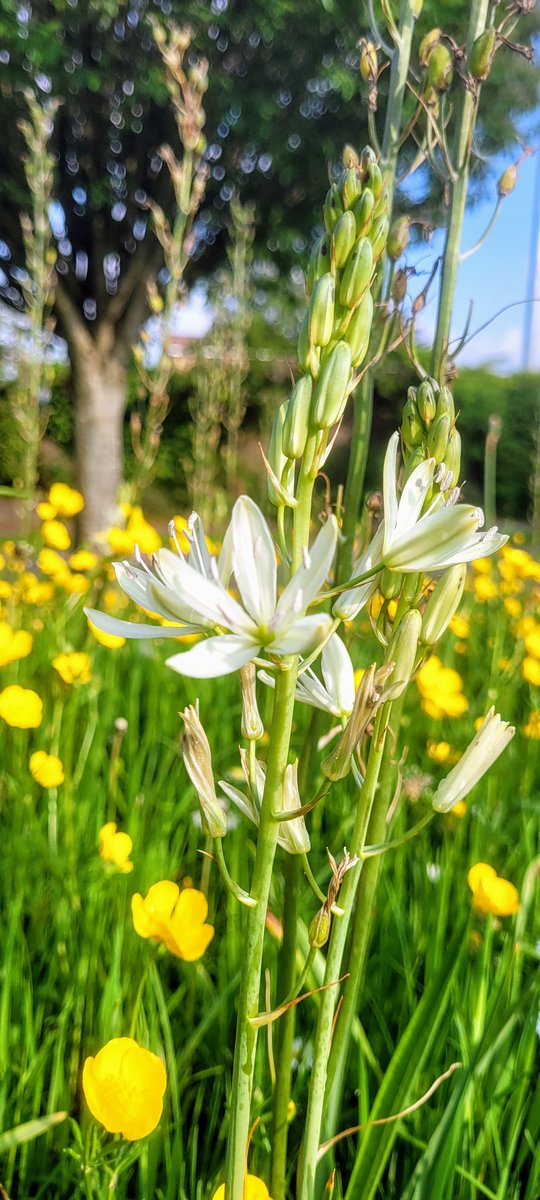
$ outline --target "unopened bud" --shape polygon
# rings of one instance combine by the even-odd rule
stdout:
[[[340,268],[344,266],[354,246],[357,236],[356,220],[352,211],[348,210],[341,216],[336,225],[332,237],[332,242],[334,261],[337,268]]]
[[[452,425],[455,421],[455,407],[452,394],[448,386],[443,386],[437,399],[436,418],[444,415],[448,416]]]
[[[344,335],[344,339],[350,347],[352,366],[357,367],[362,363],[368,350],[374,309],[374,301],[369,288],[364,294],[352,315]]]
[[[491,28],[482,32],[474,42],[469,56],[468,65],[469,71],[473,78],[479,81],[483,81],[488,77],[493,61],[497,46],[497,34],[495,29]]]
[[[371,223],[375,205],[375,199],[372,190],[366,187],[363,191],[361,196],[354,206],[353,211],[356,224],[356,232],[357,236],[363,236],[367,231]]]
[[[365,183],[371,188],[376,203],[378,201],[383,191],[384,182],[382,172],[375,158],[370,162],[366,170],[365,177]]]
[[[346,404],[352,366],[352,356],[350,347],[345,341],[339,341],[324,362],[314,393],[310,423],[315,429],[327,429],[338,422],[342,415]]]
[[[268,462],[274,474],[287,491],[294,479],[294,463],[290,463],[283,449],[283,429],[288,407],[288,401],[284,401],[280,406],[274,420],[268,453]],[[269,475],[267,479],[268,496],[270,503],[277,507],[283,505],[283,500]]]
[[[250,741],[255,741],[261,738],[264,732],[264,727],[258,710],[256,692],[256,668],[252,662],[240,670],[242,694],[242,711],[241,728],[242,736]]]
[[[410,450],[418,446],[422,445],[424,437],[424,430],[419,417],[414,397],[414,389],[408,389],[413,394],[408,397],[404,407],[401,429],[403,441],[407,449]]]
[[[350,717],[337,742],[321,764],[321,771],[331,782],[345,777],[350,772],[352,757],[368,726],[376,710],[383,701],[385,694],[383,690],[388,675],[392,673],[393,667],[387,664],[377,671],[374,664],[364,673],[357,689],[353,708]]]
[[[314,948],[321,949],[327,942],[329,937],[331,924],[331,916],[325,904],[324,904],[312,920],[309,927],[308,934],[309,945]]]
[[[357,168],[351,166],[345,173],[341,181],[341,193],[344,210],[351,209],[360,196],[362,189],[362,184],[359,172]]]
[[[419,61],[422,66],[427,66],[430,55],[434,48],[439,45],[442,34],[441,28],[434,28],[426,34],[420,43],[418,52],[419,56]]]
[[[381,593],[386,600],[390,600],[399,596],[403,581],[403,574],[393,571],[385,567],[381,573],[379,585],[379,589]]]
[[[372,246],[373,257],[375,263],[383,252],[386,244],[389,230],[389,221],[387,215],[383,215],[374,221],[368,233],[368,236]]]
[[[310,303],[308,315],[309,327],[309,337],[312,344],[320,346],[326,346],[330,340],[332,335],[334,315],[335,287],[335,280],[331,272],[327,272],[316,282]]]
[[[367,145],[363,149],[360,156],[359,165],[360,173],[364,182],[368,172],[373,164],[376,164],[377,160],[376,155],[371,146]]]
[[[224,809],[216,795],[209,742],[199,717],[197,704],[194,708],[191,704],[180,714],[184,722],[184,732],[182,738],[182,753],[187,772],[198,794],[203,831],[211,838],[224,837],[227,831],[227,824]]]
[[[390,258],[395,261],[403,254],[408,245],[410,228],[410,219],[407,215],[396,219],[392,224],[389,231],[387,243],[387,253]]]
[[[455,487],[459,478],[461,466],[461,437],[456,427],[451,430],[449,437],[445,457],[445,465],[448,473],[452,474],[452,482]]]
[[[297,382],[288,403],[282,433],[282,445],[284,453],[289,459],[298,459],[302,457],[306,444],[309,426],[309,417],[313,386],[311,376],[305,374]]]
[[[387,661],[395,663],[392,678],[392,698],[394,699],[402,694],[410,679],[416,662],[418,643],[422,625],[422,617],[418,610],[412,609],[405,613],[398,625],[389,644],[386,655]]]
[[[427,68],[426,87],[428,91],[432,89],[437,93],[443,92],[449,89],[451,85],[453,76],[453,58],[451,53],[447,46],[441,43],[430,52]]]
[[[363,81],[372,85],[376,82],[378,70],[378,64],[377,51],[373,42],[367,38],[362,38],[359,44],[360,48],[360,54],[359,69],[361,77]]]
[[[329,245],[328,235],[324,235],[318,239],[313,247],[310,258],[307,275],[307,286],[308,294],[311,294],[318,279],[328,270],[330,262]]]
[[[342,163],[345,170],[352,168],[359,169],[359,160],[358,155],[353,146],[346,144],[342,153]]]
[[[432,383],[428,380],[424,380],[417,389],[416,398],[416,403],[419,415],[424,424],[428,429],[436,414],[436,402]]]
[[[348,261],[342,276],[339,292],[339,303],[346,307],[352,308],[368,286],[372,276],[374,254],[370,240],[366,237],[361,237],[357,243]]]
[[[338,185],[333,183],[326,195],[323,212],[325,227],[328,233],[332,233],[335,226],[344,209],[340,190]]]
[[[311,845],[303,815],[280,823],[278,838],[279,843],[289,854],[304,854],[310,851]],[[286,812],[293,812],[301,806],[301,801],[298,784],[298,759],[286,767],[282,792],[281,811]]]
[[[297,355],[298,367],[302,373],[308,372],[315,377],[318,375],[320,362],[320,350],[311,343],[310,338],[308,313],[306,313],[301,325],[299,335],[297,347]]]
[[[403,483],[406,483],[411,476],[413,472],[426,458],[426,454],[423,445],[414,448],[410,455],[406,461],[403,479]]]
[[[429,646],[435,645],[440,639],[446,630],[457,610],[461,601],[465,585],[467,571],[465,563],[448,568],[438,581],[429,599],[423,614],[420,641]]]
[[[444,414],[435,419],[432,423],[429,430],[427,440],[427,447],[429,456],[435,459],[436,463],[442,463],[445,459],[451,427],[450,418]]]
[[[498,182],[498,193],[500,197],[504,197],[510,194],[514,189],[516,185],[518,177],[518,172],[516,164],[511,164],[502,174]]]

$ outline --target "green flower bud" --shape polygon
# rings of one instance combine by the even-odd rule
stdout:
[[[452,486],[457,486],[459,478],[461,465],[461,437],[456,427],[453,427],[449,435],[445,458],[445,465],[448,471],[453,473],[453,481]]]
[[[311,426],[317,429],[327,429],[338,422],[342,415],[346,404],[352,366],[352,358],[350,346],[341,340],[324,360],[319,379],[314,392],[310,422]]]
[[[415,469],[418,466],[425,460],[426,456],[423,446],[419,446],[414,449],[405,463],[404,478],[404,483],[408,480]]]
[[[370,162],[365,175],[365,181],[372,191],[376,202],[378,200],[383,190],[383,176],[380,168],[376,160]]]
[[[350,257],[344,270],[339,289],[339,302],[346,307],[351,308],[369,285],[372,274],[374,254],[370,240],[366,237],[361,237],[357,243]]]
[[[258,709],[256,691],[256,669],[254,663],[250,663],[240,669],[240,674],[242,694],[242,709],[241,730],[242,736],[248,740],[259,740],[264,735],[264,727]]]
[[[310,341],[309,328],[309,315],[307,312],[301,324],[297,347],[297,357],[299,370],[303,373],[309,372],[316,378],[319,372],[320,360],[320,350],[313,346]]]
[[[440,42],[442,32],[440,28],[434,28],[426,34],[419,44],[419,61],[421,66],[427,66],[430,55],[432,51]]]
[[[358,155],[353,146],[346,144],[343,150],[342,157],[342,163],[345,170],[352,168],[359,169],[359,160]]]
[[[404,406],[401,430],[403,441],[407,449],[410,450],[422,444],[424,436],[424,430],[421,422],[419,418],[414,396],[414,390],[409,389],[413,396],[409,396]]]
[[[316,283],[311,300],[308,313],[309,331],[309,339],[312,345],[325,346],[329,342],[332,334],[334,319],[335,281],[331,272],[326,272]]]
[[[318,239],[313,247],[310,258],[307,275],[307,285],[308,295],[312,293],[315,284],[322,274],[328,271],[330,264],[329,242],[327,236],[325,235]]]
[[[399,596],[401,590],[403,579],[402,573],[393,571],[385,567],[382,572],[380,577],[379,588],[382,594],[386,600],[390,600]]]
[[[392,224],[389,231],[387,243],[387,255],[394,261],[401,257],[408,245],[410,228],[410,219],[407,215],[396,219]]]
[[[310,375],[304,375],[297,381],[287,406],[282,435],[282,443],[284,454],[290,459],[300,459],[304,451],[307,439],[309,423],[309,412],[311,404],[313,385]]]
[[[287,490],[291,490],[294,483],[294,463],[289,461],[283,450],[283,432],[289,401],[284,401],[277,411],[273,426],[268,453],[268,461],[274,473]],[[283,502],[270,477],[267,476],[267,488],[269,501],[278,508]]]
[[[377,162],[376,154],[368,144],[361,152],[359,163],[359,167],[363,183],[370,167]]]
[[[312,920],[309,927],[308,934],[309,945],[320,950],[326,943],[330,934],[331,920],[330,912],[325,904],[324,904]]]
[[[495,29],[487,29],[475,40],[470,53],[468,63],[469,72],[476,80],[483,81],[487,78],[490,72],[497,46],[497,35]]]
[[[367,236],[368,236],[372,246],[373,252],[373,258],[376,263],[383,252],[386,244],[389,228],[389,221],[387,215],[381,215],[373,224]]]
[[[424,380],[417,389],[416,398],[416,403],[419,415],[425,425],[428,429],[436,414],[436,403],[432,383],[428,380]]]
[[[445,460],[449,437],[451,429],[451,425],[450,418],[445,414],[436,418],[431,425],[428,433],[427,442],[427,447],[429,456],[435,458],[436,462],[440,463]]]
[[[375,205],[375,201],[372,190],[366,187],[363,191],[361,196],[354,206],[353,210],[356,223],[356,230],[357,236],[364,236],[371,223],[372,217]]]
[[[344,210],[347,210],[351,208],[361,195],[362,188],[362,184],[359,172],[357,168],[351,167],[345,173],[341,182],[341,193]]]
[[[363,81],[372,85],[376,82],[378,70],[378,60],[376,47],[372,41],[368,38],[362,38],[359,43],[360,49],[360,56],[359,69],[361,77]]]
[[[386,183],[384,183],[382,190],[376,202],[373,214],[373,218],[374,220],[383,215],[388,215],[388,211],[390,206],[390,200],[388,187]]]
[[[515,188],[518,176],[517,166],[515,164],[511,164],[502,174],[498,182],[498,194],[502,197],[509,195]]]
[[[434,90],[437,93],[447,91],[451,85],[453,76],[453,58],[451,53],[447,46],[441,43],[430,52],[427,70],[426,85],[426,91]]]
[[[442,387],[437,401],[436,416],[439,417],[446,414],[450,419],[452,426],[455,420],[455,407],[453,397],[450,389],[446,386]]]
[[[353,313],[342,339],[350,346],[352,358],[352,366],[357,367],[362,363],[368,350],[374,307],[371,291],[367,289]]]
[[[422,618],[420,612],[415,608],[405,613],[395,631],[391,640],[387,651],[386,660],[395,664],[392,676],[392,695],[394,699],[402,693],[410,680],[416,662],[418,642],[422,625]]]
[[[356,240],[357,232],[356,221],[352,211],[348,210],[341,216],[336,225],[332,237],[332,243],[334,259],[336,267],[340,268],[344,266],[352,250]]]
[[[339,218],[342,214],[344,210],[340,190],[337,184],[334,182],[327,193],[324,204],[323,213],[325,227],[328,233],[332,232]]]
[[[461,601],[465,585],[467,571],[465,563],[450,567],[438,581],[429,599],[423,614],[420,639],[424,644],[431,646],[435,645],[445,632]]]

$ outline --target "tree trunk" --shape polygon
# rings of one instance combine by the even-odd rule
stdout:
[[[123,421],[127,396],[127,368],[123,357],[109,349],[70,344],[70,355],[73,375],[72,380],[75,410],[75,431],[78,483],[85,500],[85,507],[80,516],[79,532],[83,538],[90,538],[98,532],[107,529],[115,520],[117,493],[123,478]]]

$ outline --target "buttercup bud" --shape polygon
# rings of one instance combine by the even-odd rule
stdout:
[[[353,248],[357,235],[356,221],[352,211],[348,210],[341,216],[336,225],[332,237],[332,243],[335,265],[339,268],[344,266]]]
[[[446,630],[458,608],[463,594],[466,578],[466,564],[458,564],[446,570],[437,583],[427,603],[422,619],[420,641],[429,646],[435,645]]]
[[[187,772],[198,794],[203,828],[206,835],[213,838],[226,836],[227,828],[226,818],[223,807],[216,794],[213,773],[210,746],[199,716],[197,703],[195,707],[190,705],[180,714],[184,722],[184,731],[182,739],[182,753]]]
[[[374,256],[372,245],[367,237],[361,237],[357,243],[344,270],[339,290],[339,303],[350,309],[369,285],[372,273]]]
[[[305,374],[297,381],[287,407],[282,434],[282,443],[284,454],[290,459],[300,459],[304,451],[307,439],[309,424],[309,416],[313,386],[311,376]]]
[[[242,693],[242,710],[241,731],[244,738],[255,741],[261,738],[264,732],[264,727],[258,710],[256,692],[256,668],[252,662],[240,670]]]
[[[340,420],[345,408],[352,366],[352,358],[350,346],[345,341],[340,341],[327,357],[322,368],[314,393],[310,423],[314,428],[321,429],[329,428]]]
[[[468,67],[471,75],[479,81],[483,81],[488,77],[493,61],[497,46],[497,35],[495,29],[491,28],[484,31],[475,41],[472,47],[468,62]]]
[[[389,257],[394,261],[401,257],[408,245],[410,228],[410,219],[407,215],[394,220],[389,231],[387,243],[387,252]]]
[[[332,334],[334,313],[335,287],[334,277],[331,272],[327,272],[316,282],[309,308],[308,316],[310,341],[315,345],[324,346],[329,342]]]
[[[414,609],[404,614],[392,638],[387,651],[387,661],[395,663],[392,678],[392,697],[395,698],[403,692],[411,677],[416,662],[417,650],[422,624],[422,617],[418,610]]]

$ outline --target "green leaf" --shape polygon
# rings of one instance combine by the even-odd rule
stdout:
[[[0,1154],[6,1153],[13,1148],[30,1141],[47,1132],[54,1126],[64,1121],[68,1116],[67,1112],[61,1111],[31,1120],[5,1132],[0,1134]]]

